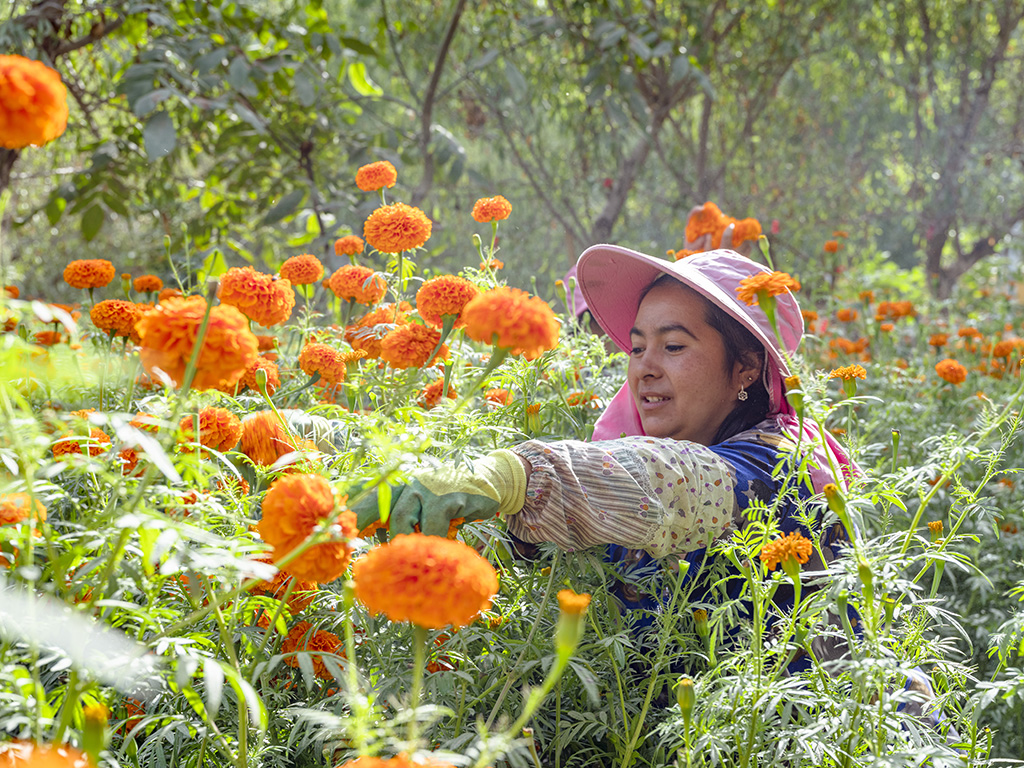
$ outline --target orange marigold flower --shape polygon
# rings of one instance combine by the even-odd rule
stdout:
[[[486,391],[484,396],[486,400],[497,405],[504,406],[509,405],[514,399],[513,393],[506,389],[494,388]]]
[[[561,613],[576,615],[581,615],[585,613],[591,601],[591,596],[587,593],[578,594],[570,589],[563,589],[558,592],[557,596]]]
[[[840,247],[840,243],[836,240],[829,240],[824,243],[823,250],[828,253],[836,253]]]
[[[206,310],[206,301],[200,296],[185,298],[172,298],[147,311],[135,325],[140,338],[140,358],[147,372],[151,375],[158,367],[179,387],[184,380],[185,371],[191,357]],[[235,307],[222,305],[211,308],[204,339],[198,357],[197,371],[191,387],[198,390],[233,387],[257,355],[257,340],[249,329],[245,317]]]
[[[848,238],[848,232],[841,230],[836,230],[831,234],[836,238]]]
[[[504,262],[498,259],[494,258],[486,262],[481,262],[480,267],[481,270],[487,269],[496,270],[504,268]]]
[[[357,171],[355,180],[358,188],[364,191],[376,191],[382,188],[391,188],[397,183],[397,171],[393,164],[388,161],[382,160],[361,166]]]
[[[41,146],[60,136],[66,128],[68,116],[67,91],[58,72],[39,61],[32,60],[19,55],[0,55],[0,146],[10,149],[21,149],[30,145]]]
[[[879,329],[884,332],[891,332],[895,327],[894,323],[889,322],[885,322],[880,324]]]
[[[992,347],[992,355],[995,357],[1010,357],[1016,349],[1024,349],[1024,340],[1018,337],[1014,337],[1009,339],[999,341]]]
[[[480,198],[475,202],[472,213],[474,220],[480,223],[486,223],[494,221],[499,221],[507,219],[511,213],[512,207],[508,200],[500,195],[492,197]]]
[[[302,371],[310,376],[319,374],[320,380],[328,384],[338,384],[345,380],[346,373],[346,366],[345,359],[341,352],[325,344],[312,342],[305,345],[298,358],[298,364]]]
[[[282,265],[279,271],[280,276],[295,285],[307,285],[315,283],[321,280],[324,274],[324,266],[316,256],[311,254],[301,254],[287,259]]]
[[[82,454],[82,442],[86,443],[89,456],[96,456],[105,451],[111,440],[107,434],[98,428],[90,428],[88,438],[80,435],[67,434],[52,445],[53,456],[58,459],[62,456],[73,454]]]
[[[747,218],[735,222],[732,237],[732,244],[735,249],[745,241],[755,241],[762,235],[762,228],[758,220],[751,218]]]
[[[439,378],[426,386],[421,393],[419,402],[422,407],[428,410],[433,408],[440,402],[443,385],[443,378]],[[454,387],[450,383],[446,394],[449,399],[457,399],[457,393]]]
[[[811,541],[798,532],[794,531],[765,545],[760,552],[760,559],[769,570],[774,570],[776,566],[790,559],[795,559],[797,563],[804,564],[808,562],[812,549]]]
[[[223,304],[234,306],[246,316],[258,324],[268,327],[286,322],[290,317],[296,300],[289,281],[285,279],[277,280],[272,276],[258,272],[252,266],[231,268],[221,276],[218,291],[218,297]]]
[[[165,288],[158,293],[157,303],[162,303],[172,298],[180,298],[184,296],[180,290],[173,288]]]
[[[928,341],[929,345],[938,348],[945,346],[948,342],[948,334],[942,333],[938,333],[930,336]]]
[[[875,296],[873,291],[868,290],[859,292],[858,297],[863,303],[868,304],[873,304]]]
[[[257,527],[263,540],[273,548],[275,559],[280,559],[301,545],[331,517],[338,503],[343,504],[343,500],[337,500],[328,481],[319,475],[307,474],[291,474],[274,481],[263,500],[262,509],[263,516]],[[343,575],[348,565],[351,549],[349,540],[357,536],[355,513],[345,509],[333,520],[330,539],[314,545],[281,568],[299,578],[324,583],[332,581]]]
[[[198,442],[202,445],[220,452],[231,450],[240,441],[242,429],[241,422],[237,416],[227,409],[214,407],[206,407],[198,412],[199,433]],[[179,428],[182,433],[183,439],[190,442],[195,441],[194,432],[195,417],[190,415],[185,417],[180,421]]]
[[[944,526],[943,521],[939,520],[927,522],[927,526],[931,534],[938,536],[942,534]]]
[[[95,326],[99,329],[117,336],[128,337],[135,341],[139,338],[135,328],[136,323],[149,308],[130,301],[113,299],[102,301],[95,304],[90,311],[90,317]]]
[[[277,415],[272,410],[264,410],[248,416],[242,421],[242,429],[240,450],[256,464],[267,466],[273,465],[280,457],[301,449],[301,445],[298,438],[285,429]]]
[[[861,365],[851,365],[834,369],[830,372],[828,378],[831,379],[852,380],[857,378],[862,379],[866,379],[866,371]]]
[[[256,335],[259,352],[271,351],[278,347],[278,340],[276,336],[272,335]]]
[[[363,239],[354,235],[349,235],[337,239],[334,244],[334,249],[337,256],[352,256],[357,255],[363,252],[365,245]]]
[[[382,305],[377,309],[368,313],[350,326],[346,327],[344,337],[347,342],[352,346],[354,351],[364,353],[369,358],[379,358],[381,353],[381,339],[398,326],[409,322],[408,316],[412,309],[411,303],[402,301],[396,311],[395,304]]]
[[[842,308],[837,311],[837,319],[842,322],[851,322],[859,318],[859,313],[857,310],[848,308]]]
[[[46,508],[38,499],[34,499],[27,493],[0,494],[0,525],[9,525],[19,523],[31,517],[34,522],[40,522],[46,520]]]
[[[432,221],[418,208],[401,203],[395,203],[390,205],[379,207],[368,217],[364,225],[364,236],[366,241],[379,252],[392,254],[419,248],[429,239],[432,229]]]
[[[817,312],[813,310],[801,310],[801,314],[803,318],[806,323],[812,323],[817,321],[819,317]]]
[[[395,368],[403,369],[423,367],[440,359],[448,360],[449,356],[449,347],[443,344],[435,356],[431,356],[441,338],[440,331],[421,325],[409,323],[400,326],[384,336],[380,343],[380,358]]]
[[[40,346],[53,346],[62,342],[64,337],[59,331],[46,330],[37,332],[33,335],[34,343]]]
[[[139,456],[137,450],[131,447],[127,447],[119,451],[117,455],[117,460],[121,466],[123,476],[131,476],[135,471],[139,462]]]
[[[440,629],[450,625],[457,627],[468,626],[480,612],[489,608],[498,588],[497,575],[492,565],[468,545],[457,540],[419,534],[397,535],[387,543],[372,549],[353,564],[353,577],[356,583],[355,593],[372,614],[384,613],[392,622],[409,621],[427,629]]]
[[[958,385],[964,382],[967,376],[967,368],[953,359],[945,359],[936,364],[935,369],[937,374],[943,379],[951,384]]]
[[[747,304],[751,306],[758,304],[758,297],[760,293],[770,297],[788,292],[800,290],[800,283],[790,275],[784,272],[775,271],[770,273],[763,272],[743,279],[737,289],[738,297]]]
[[[299,662],[293,654],[297,652],[309,652],[311,657],[315,676],[320,679],[330,681],[335,679],[321,658],[325,654],[344,656],[339,637],[328,631],[316,629],[308,621],[300,621],[290,629],[287,637],[282,641],[281,654],[285,655],[284,663],[294,668],[299,668]]]
[[[163,280],[157,276],[150,274],[146,274],[134,279],[133,284],[133,289],[141,293],[149,293],[160,292],[163,288]]]
[[[692,242],[706,234],[710,234],[721,233],[727,225],[726,217],[715,203],[708,201],[700,209],[690,216],[686,224],[685,235],[687,241]]]
[[[465,323],[465,334],[474,340],[509,350],[514,354],[522,354],[530,361],[558,345],[559,323],[549,305],[541,299],[516,288],[500,287],[485,292],[470,301],[463,310],[462,317]]]
[[[983,334],[975,327],[962,327],[957,331],[957,335],[962,338],[983,338]]]
[[[476,286],[466,279],[449,275],[443,275],[425,281],[416,294],[417,311],[428,325],[441,329],[445,315],[455,317],[454,329],[465,326],[461,314],[466,304],[480,293]]]
[[[342,267],[335,271],[329,280],[328,286],[336,296],[344,300],[366,305],[373,305],[379,303],[387,292],[387,285],[383,277],[368,267],[350,264]]]
[[[3,286],[3,289],[7,296],[12,299],[18,299],[20,296],[20,289],[16,286]]]
[[[104,259],[88,259],[84,260],[74,260],[67,265],[63,272],[63,278],[69,285],[75,288],[84,289],[103,287],[109,284],[115,277],[116,271],[112,263]]]
[[[363,756],[345,763],[337,768],[456,768],[452,764],[434,759],[429,759],[427,763],[415,762],[405,753],[401,753],[394,757],[386,758]]]
[[[94,764],[85,753],[76,748],[66,744],[59,745],[47,744],[42,745],[19,740],[0,745],[0,768],[93,768]]]
[[[283,570],[278,570],[273,579],[256,583],[248,589],[252,594],[263,595],[280,600],[288,593],[287,607],[292,614],[300,613],[311,605],[318,587],[318,583],[311,580],[299,579]],[[272,558],[266,556],[256,557],[257,562],[273,564]]]
[[[566,395],[566,404],[570,406],[587,406],[593,408],[598,408],[597,402],[598,398],[595,394],[587,392],[575,391]]]
[[[680,260],[701,252],[703,252],[699,250],[678,249],[680,250],[670,250],[666,251],[666,255],[676,261]]]
[[[278,365],[274,362],[263,357],[257,357],[244,371],[239,383],[256,393],[260,392],[256,378],[256,372],[261,369],[266,375],[266,388],[268,395],[273,395],[281,385],[281,379]]]

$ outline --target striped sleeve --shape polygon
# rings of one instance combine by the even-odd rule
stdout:
[[[574,441],[544,442],[531,441],[518,445],[512,450],[530,462],[532,469],[523,510],[508,517],[508,528],[519,538],[532,543],[549,541],[568,551],[611,543],[646,551],[655,557],[682,554],[704,547],[733,525],[736,511],[734,475],[730,465],[705,446],[690,442],[642,437],[627,438],[589,443]]]

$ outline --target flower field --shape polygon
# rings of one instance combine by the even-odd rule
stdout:
[[[120,274],[116,262],[91,257],[66,264],[62,281],[82,293],[75,304],[56,304],[6,285],[0,305],[0,538],[2,655],[0,659],[0,765],[195,766],[750,766],[987,765],[1024,754],[1024,570],[1021,414],[1021,304],[1011,290],[980,285],[941,306],[907,298],[892,274],[846,276],[825,292],[777,271],[748,297],[771,306],[772,294],[798,290],[809,334],[787,385],[794,406],[842,441],[863,471],[835,483],[801,510],[810,530],[842,525],[852,543],[824,572],[805,570],[812,543],[797,534],[780,537],[774,508],[754,504],[747,526],[714,546],[741,574],[739,597],[712,607],[691,602],[685,563],[624,577],[599,552],[517,547],[499,519],[453,522],[447,536],[389,535],[387,517],[363,526],[357,513],[375,493],[382,511],[414,468],[472,461],[523,439],[584,439],[625,376],[625,354],[613,353],[563,308],[573,285],[540,286],[537,295],[503,284],[498,231],[515,212],[502,196],[481,199],[460,225],[477,253],[459,274],[438,273],[420,259],[433,225],[423,210],[388,198],[397,172],[383,161],[360,168],[355,186],[381,200],[358,235],[337,239],[334,254],[351,262],[329,273],[312,253],[283,256],[277,272],[237,266],[202,282],[168,262],[149,274]],[[653,598],[656,610],[623,612],[609,586],[622,577]],[[732,221],[735,246],[747,239],[771,258],[756,220]],[[848,642],[852,652],[838,664],[818,661],[816,642]],[[693,235],[721,243],[722,227],[701,218]],[[782,613],[772,600],[780,589],[793,591],[795,609]],[[789,484],[806,482],[806,466],[779,467]],[[800,653],[811,659],[808,671],[791,677],[785,668]],[[824,252],[838,252],[846,235],[837,233]]]

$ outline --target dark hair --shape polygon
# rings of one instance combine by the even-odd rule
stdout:
[[[641,293],[640,304],[651,290],[660,285],[674,283],[701,299],[705,309],[705,320],[721,337],[725,353],[725,371],[731,375],[737,362],[756,367],[763,372],[766,361],[766,350],[759,340],[737,320],[704,296],[670,275],[662,274]],[[763,376],[758,376],[746,389],[748,397],[745,401],[736,400],[736,405],[723,421],[711,443],[718,444],[754,426],[766,418],[770,407],[769,396],[763,382]]]

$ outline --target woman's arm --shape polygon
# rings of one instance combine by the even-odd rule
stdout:
[[[550,541],[567,550],[613,543],[650,552],[655,557],[684,553],[704,547],[732,526],[736,505],[734,490],[735,483],[731,466],[704,445],[667,439],[634,437],[591,443],[563,441],[552,443],[529,441],[513,448],[528,474],[526,501],[521,511],[507,517],[509,529],[519,538],[529,542]]]

